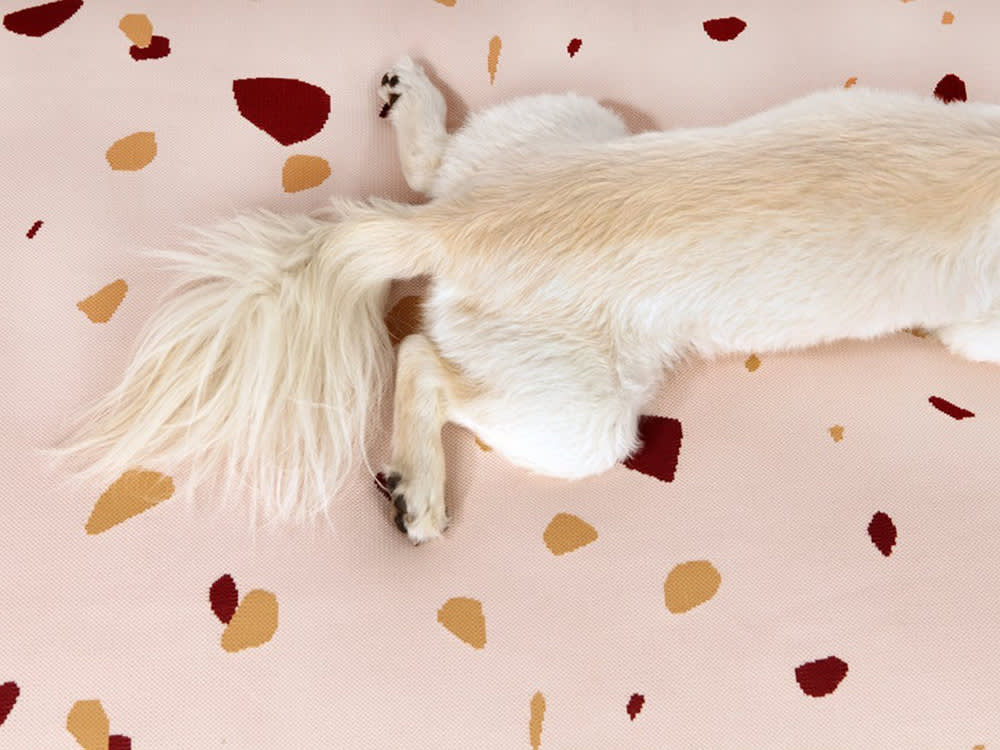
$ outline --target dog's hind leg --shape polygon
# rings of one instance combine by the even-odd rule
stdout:
[[[386,469],[386,481],[396,509],[396,525],[416,544],[436,538],[446,528],[449,521],[444,499],[445,460],[441,431],[455,401],[467,396],[471,389],[453,369],[439,357],[430,341],[423,335],[415,334],[406,337],[399,346],[395,387],[392,461]]]
[[[952,353],[973,361],[1000,363],[1000,306],[995,306],[972,321],[954,324],[937,329],[935,333]]]
[[[397,526],[416,544],[437,538],[450,522],[444,502],[445,460],[441,431],[446,421],[456,423],[483,437],[490,446],[514,464],[547,476],[576,479],[601,473],[627,457],[637,446],[638,408],[614,383],[597,374],[580,378],[577,360],[553,358],[545,362],[547,373],[536,372],[534,365],[519,366],[511,352],[505,352],[513,369],[503,369],[502,385],[490,386],[473,379],[443,358],[427,336],[417,334],[406,337],[400,344],[395,387],[392,461],[386,468],[386,484],[395,505]]]
[[[408,185],[417,192],[429,193],[436,177],[448,138],[445,126],[446,103],[442,94],[433,84],[422,68],[405,56],[381,77],[378,94],[385,103],[380,116],[389,118],[396,133],[398,151],[403,173]]]

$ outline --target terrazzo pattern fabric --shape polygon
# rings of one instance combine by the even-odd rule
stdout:
[[[626,748],[965,750],[1000,747],[1000,460],[1000,367],[958,361],[923,331],[784,354],[758,353],[683,364],[642,419],[643,450],[619,468],[575,484],[532,476],[509,465],[467,431],[445,427],[453,526],[440,541],[413,549],[392,526],[389,506],[362,468],[332,509],[330,525],[249,529],[242,500],[203,490],[192,507],[177,497],[185,478],[136,467],[108,486],[69,491],[38,450],[60,438],[71,415],[114,383],[168,279],[135,251],[178,243],[185,225],[203,225],[241,208],[311,210],[332,194],[421,200],[406,188],[374,90],[383,72],[403,53],[423,61],[447,94],[453,128],[467,112],[523,94],[576,90],[619,110],[635,130],[725,123],[819,88],[859,85],[924,92],[961,107],[964,100],[1000,103],[996,45],[1000,6],[986,0],[760,1],[412,0],[369,4],[336,0],[220,0],[210,3],[62,0],[38,6],[3,4],[0,235],[6,272],[0,284],[0,428],[0,748],[170,749],[359,748],[387,750]],[[419,323],[413,283],[395,289],[389,327],[397,338]],[[388,457],[384,441],[372,450],[376,462]]]

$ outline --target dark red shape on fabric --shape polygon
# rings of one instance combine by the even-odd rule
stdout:
[[[36,37],[43,36],[63,24],[81,8],[84,0],[58,0],[58,1],[31,7],[18,11],[6,14],[3,20],[3,26],[13,33]]]
[[[573,57],[578,52],[582,45],[582,40],[578,38],[574,38],[568,43],[567,50],[570,56]]]
[[[891,518],[883,512],[879,511],[874,514],[868,526],[868,533],[873,543],[884,556],[890,556],[897,539],[897,530]]]
[[[28,231],[26,235],[27,239],[33,239],[43,224],[43,221],[37,220]]]
[[[239,600],[238,590],[232,577],[227,573],[215,581],[210,588],[209,599],[213,611],[221,622],[228,624],[232,618],[237,608]]]
[[[641,712],[645,699],[643,695],[636,693],[630,697],[626,709],[630,719],[634,721],[635,717]]]
[[[641,447],[630,457],[624,461],[624,465],[628,468],[667,482],[674,481],[683,434],[680,421],[672,418],[649,415],[642,415],[639,420],[638,431]]]
[[[329,96],[322,88],[296,79],[276,78],[252,78],[235,80],[233,84],[233,92],[240,112],[242,116],[286,146],[308,139],[321,131],[329,117],[331,100]]]
[[[19,688],[16,683],[11,681],[0,685],[0,726],[4,723],[16,702],[20,692]]]
[[[108,750],[131,750],[132,746],[131,738],[123,735],[109,735],[108,742]]]
[[[976,416],[973,412],[960,407],[946,400],[936,396],[930,396],[929,401],[934,407],[957,420]]]
[[[159,59],[168,56],[171,52],[169,39],[165,37],[154,35],[151,39],[150,43],[147,47],[143,48],[136,45],[132,45],[129,50],[130,56],[135,60],[140,60]]]
[[[709,37],[717,41],[729,41],[737,37],[747,26],[746,22],[739,18],[735,17],[714,19],[703,22],[703,28]]]
[[[796,680],[803,692],[812,697],[820,697],[830,694],[837,688],[848,672],[848,664],[837,657],[831,656],[824,659],[806,663],[801,665],[795,669]]]
[[[955,101],[967,101],[967,95],[966,86],[963,80],[954,74],[947,74],[939,81],[934,90],[934,96],[947,103]]]

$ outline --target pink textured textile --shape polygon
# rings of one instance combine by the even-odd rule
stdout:
[[[727,122],[811,91],[848,83],[1000,103],[996,2],[735,0],[495,1],[216,0],[208,2],[61,1],[35,10],[7,1],[0,36],[2,71],[0,350],[0,748],[72,748],[89,741],[145,750],[302,748],[391,750],[622,748],[746,750],[932,750],[1000,747],[1000,509],[999,504],[1000,368],[956,360],[932,339],[910,334],[778,355],[758,353],[682,366],[648,411],[683,437],[667,482],[626,466],[575,484],[531,476],[479,447],[467,431],[445,428],[454,526],[442,541],[412,549],[392,525],[388,506],[362,469],[332,511],[332,526],[249,529],[240,499],[203,494],[192,508],[169,494],[183,479],[134,474],[117,485],[69,493],[36,451],[58,437],[70,414],[115,382],[167,279],[133,251],[178,242],[183,224],[204,224],[240,208],[313,209],[332,194],[420,200],[405,187],[375,89],[384,70],[402,53],[423,61],[447,91],[454,126],[465,112],[524,94],[574,89],[616,107],[637,130]],[[305,85],[239,86],[252,101],[238,105],[235,81],[287,78]]]

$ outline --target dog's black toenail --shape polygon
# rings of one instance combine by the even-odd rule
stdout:
[[[395,86],[397,85],[399,81],[399,77],[397,75],[393,75],[389,80],[388,82],[390,86]]]
[[[394,491],[398,485],[401,480],[401,475],[395,472],[385,477],[385,485],[390,492]]]
[[[398,513],[395,517],[395,524],[398,529],[405,534],[409,534],[405,524],[405,519],[403,513]]]
[[[394,93],[390,94],[388,102],[384,104],[379,114],[379,118],[386,118],[396,101],[399,99],[400,95]]]
[[[387,487],[387,480],[385,474],[380,472],[376,474],[375,481],[375,485],[380,494],[384,495],[386,499],[391,500],[391,494]]]
[[[388,84],[389,82],[389,78],[388,73],[384,74],[381,80],[381,85],[384,86]]]
[[[393,504],[397,511],[402,514],[407,512],[407,506],[405,496],[400,495],[393,498]]]

